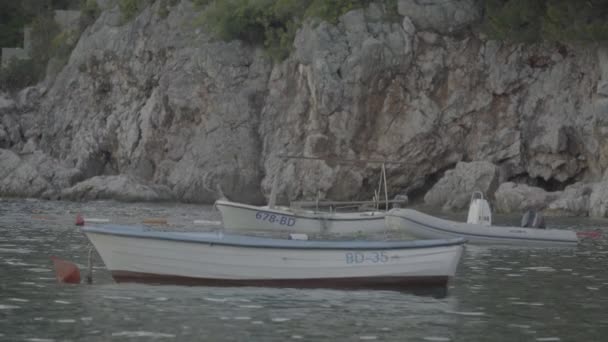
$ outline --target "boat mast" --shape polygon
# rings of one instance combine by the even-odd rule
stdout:
[[[277,172],[274,176],[271,191],[269,198],[268,206],[271,210],[275,207],[276,203],[277,190],[278,184],[278,180],[279,172]]]
[[[376,210],[379,210],[381,191],[382,191],[383,179],[381,173],[380,176],[377,190],[374,190],[374,199]]]
[[[388,192],[387,185],[386,172],[385,163],[382,163],[382,175],[384,183],[385,201],[385,211],[387,211],[389,210],[388,205]]]

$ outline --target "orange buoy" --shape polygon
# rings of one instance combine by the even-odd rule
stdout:
[[[53,262],[55,270],[55,274],[58,282],[62,283],[75,284],[80,284],[81,279],[80,276],[80,272],[78,268],[74,263],[64,260],[58,258],[54,256],[50,257]]]
[[[76,220],[75,225],[79,226],[83,226],[85,223],[85,221],[83,217],[79,214],[76,216]]]
[[[581,237],[581,238],[585,237],[593,239],[597,239],[601,237],[602,235],[600,231],[583,231],[581,232],[577,232],[577,237]]]

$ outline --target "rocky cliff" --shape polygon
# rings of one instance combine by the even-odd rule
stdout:
[[[398,161],[387,165],[390,193],[420,196],[428,191],[427,202],[458,210],[469,192],[480,186],[475,179],[463,182],[456,169],[457,164],[473,167],[483,161],[482,186],[492,199],[524,182],[554,193],[542,206],[561,200],[563,211],[606,216],[604,173],[608,166],[608,48],[594,46],[509,44],[485,39],[474,27],[481,14],[477,1],[399,0],[399,20],[389,20],[381,4],[343,14],[338,23],[305,24],[297,33],[292,55],[281,63],[273,63],[261,49],[238,41],[224,42],[213,39],[194,24],[198,14],[191,2],[184,0],[173,7],[166,18],[159,17],[156,3],[127,24],[121,23],[118,8],[106,10],[83,34],[66,67],[55,78],[13,96],[0,95],[0,195],[74,199],[115,198],[126,200],[173,200],[211,203],[216,197],[215,188],[218,183],[229,198],[247,202],[263,202],[276,175],[281,200],[320,196],[336,199],[371,197],[378,182],[379,165],[345,165],[329,161],[283,160],[280,155],[305,155]],[[452,198],[433,195],[433,185],[455,192]],[[584,202],[581,210],[562,196],[574,196]],[[574,184],[585,191],[562,191]],[[503,211],[521,209],[504,204]],[[513,180],[512,188],[497,185]]]

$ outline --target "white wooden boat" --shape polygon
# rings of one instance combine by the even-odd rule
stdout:
[[[336,162],[357,163],[382,163],[379,185],[372,201],[352,201],[348,202],[322,201],[308,201],[292,202],[292,207],[275,206],[278,179],[275,175],[268,204],[264,206],[256,206],[229,201],[218,186],[219,199],[214,204],[221,213],[224,228],[228,230],[247,231],[261,231],[266,230],[308,234],[323,233],[339,234],[370,233],[382,232],[386,229],[384,218],[390,204],[399,204],[405,202],[401,200],[389,200],[387,187],[385,161],[365,161],[297,156],[282,156],[282,158],[293,159],[332,160]],[[337,212],[335,208],[359,208],[366,206],[372,206],[374,210],[363,211]],[[381,191],[384,190],[384,201],[379,200]],[[335,210],[318,210],[327,207]],[[379,210],[380,205],[384,206],[384,211]]]
[[[386,242],[382,241],[310,241],[273,239],[211,233],[190,233],[147,231],[143,227],[109,225],[105,226],[86,226],[82,229],[96,249],[116,282],[141,282],[145,283],[226,286],[326,287],[331,288],[404,288],[415,286],[445,286],[449,277],[454,276],[463,248],[464,239]]]
[[[386,226],[392,229],[401,229],[413,237],[421,239],[442,239],[458,237],[464,237],[468,243],[477,244],[511,245],[524,246],[575,246],[578,241],[575,231],[556,229],[542,229],[488,225],[483,223],[477,224],[458,222],[439,218],[410,209],[391,209],[386,216]]]
[[[349,234],[363,232],[369,233],[385,231],[385,223],[384,219],[386,212],[380,211],[346,212],[327,212],[310,210],[296,209],[285,207],[254,206],[225,200],[216,200],[215,205],[221,213],[224,228],[228,230],[249,231],[261,231],[268,230],[310,234],[319,233]]]

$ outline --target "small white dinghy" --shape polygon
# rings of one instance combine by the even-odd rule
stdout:
[[[449,278],[454,276],[463,249],[464,239],[408,241],[317,241],[273,239],[212,233],[191,233],[148,231],[141,227],[113,225],[103,226],[85,226],[83,230],[98,252],[115,280],[119,282],[137,282],[157,284],[172,284],[228,286],[318,287],[323,288],[387,288],[430,287],[445,286]]]
[[[578,242],[577,234],[573,231],[557,229],[544,229],[507,226],[492,226],[491,221],[491,213],[489,205],[480,192],[473,194],[466,223],[442,219],[411,209],[391,209],[386,216],[386,224],[389,228],[403,230],[413,237],[423,239],[441,239],[459,237],[465,238],[469,244],[481,244],[527,246],[575,246]]]

